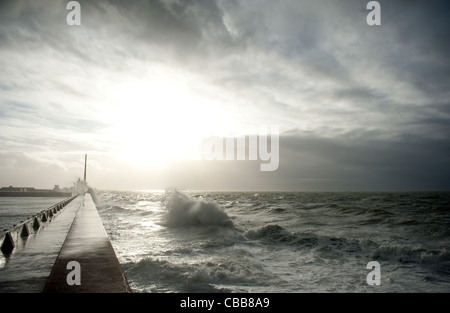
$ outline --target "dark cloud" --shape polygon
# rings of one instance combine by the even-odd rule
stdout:
[[[99,103],[111,99],[102,95],[102,87],[111,80],[123,82],[141,72],[127,74],[130,68],[144,70],[162,64],[177,70],[193,73],[212,86],[211,102],[219,97],[237,117],[248,116],[248,123],[279,123],[281,128],[293,130],[280,139],[280,168],[272,173],[258,172],[258,163],[195,163],[167,174],[166,181],[189,186],[236,186],[247,189],[354,189],[408,189],[449,188],[448,170],[450,110],[449,98],[450,72],[450,5],[445,1],[381,1],[382,26],[366,25],[367,1],[358,0],[334,1],[330,0],[266,1],[261,2],[212,0],[135,0],[129,1],[107,0],[94,1],[80,0],[82,11],[82,27],[69,27],[66,23],[66,1],[36,0],[0,0],[0,53],[2,57],[0,126],[12,133],[0,136],[6,150],[48,150],[65,151],[96,150],[92,145],[77,142],[77,134],[91,132],[95,134],[106,133],[110,124],[102,123],[94,104],[83,109],[92,109],[92,120],[85,114],[75,114],[55,94],[65,95],[71,103]],[[37,90],[48,92],[49,97],[30,100],[24,95]],[[43,130],[43,134],[33,134],[34,141],[26,141],[26,127]],[[12,154],[7,157],[26,160],[22,155]]]
[[[346,189],[368,189],[381,190],[396,189],[405,190],[409,189],[416,190],[445,189],[450,188],[450,178],[448,174],[450,167],[448,160],[450,153],[450,142],[446,139],[432,139],[416,136],[406,136],[392,140],[386,140],[372,139],[367,135],[357,139],[344,136],[337,138],[330,139],[307,136],[298,136],[282,137],[280,141],[281,145],[280,149],[283,153],[280,158],[280,173],[272,174],[284,177],[284,181],[293,184],[293,189],[299,188],[308,181],[317,180],[317,188],[322,189],[321,180],[328,180],[325,189],[341,190]]]
[[[192,46],[195,46],[201,38],[201,31],[196,22],[189,17],[186,11],[186,6],[179,3],[167,4],[162,1],[152,0],[154,1],[107,1],[111,6],[103,4],[103,8],[107,9],[106,13],[110,15],[105,22],[106,26],[119,31],[119,35],[127,35],[138,41],[145,41],[151,44],[156,44],[173,45],[187,49]],[[110,14],[113,8],[117,10],[120,16],[115,16]],[[98,24],[98,21],[91,21]]]
[[[378,40],[377,51],[382,57],[386,68],[392,71],[397,79],[409,82],[416,88],[431,96],[444,92],[449,83],[450,71],[450,45],[447,39],[450,34],[450,7],[446,1],[432,1],[380,1],[383,11],[383,21],[390,34],[391,38],[386,40],[394,47],[387,47],[382,45],[381,34]],[[381,59],[376,61],[381,63]]]

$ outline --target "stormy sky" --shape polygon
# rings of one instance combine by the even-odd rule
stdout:
[[[365,0],[197,0],[79,1],[81,25],[68,26],[66,18],[71,11],[66,8],[68,1],[40,0],[0,0],[0,186],[29,186],[51,188],[56,184],[67,186],[83,175],[84,153],[88,154],[88,183],[99,189],[162,189],[170,187],[189,189],[268,190],[448,190],[450,186],[450,5],[447,1],[381,1],[381,25],[369,26],[365,20],[370,11]],[[210,161],[193,157],[200,141],[214,136],[227,137],[249,136],[254,128],[266,125],[279,125],[279,167],[274,171],[260,171],[261,160]]]

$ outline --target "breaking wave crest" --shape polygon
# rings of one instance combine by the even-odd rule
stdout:
[[[170,192],[167,198],[166,206],[167,212],[162,221],[162,224],[169,227],[178,227],[196,225],[216,225],[228,227],[234,225],[228,215],[214,202],[209,202],[202,199],[192,199],[186,195],[176,190]]]

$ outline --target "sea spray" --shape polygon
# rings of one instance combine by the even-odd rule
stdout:
[[[88,187],[88,192],[91,196],[93,200],[96,205],[98,204],[98,198],[94,188],[89,186]]]
[[[233,224],[228,215],[220,208],[216,202],[209,202],[202,199],[193,199],[178,191],[174,190],[169,192],[166,201],[167,214],[164,216],[162,224],[169,227],[177,227],[195,225],[206,225],[233,226]]]

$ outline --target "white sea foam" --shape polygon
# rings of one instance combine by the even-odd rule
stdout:
[[[227,214],[214,202],[209,202],[202,199],[193,199],[182,193],[176,190],[170,192],[166,204],[167,214],[164,216],[162,224],[171,227],[176,227],[192,225],[209,225],[232,226],[233,224]]]

